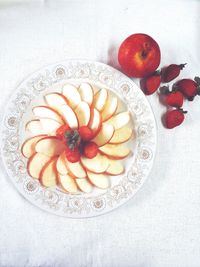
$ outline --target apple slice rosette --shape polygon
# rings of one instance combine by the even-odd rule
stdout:
[[[27,167],[29,175],[40,182],[43,187],[53,187],[58,186],[64,191],[71,194],[80,192],[89,193],[96,187],[104,190],[110,187],[111,181],[111,176],[116,176],[122,174],[125,170],[123,161],[129,156],[131,151],[126,144],[134,134],[129,123],[131,117],[128,111],[119,109],[120,99],[105,88],[98,90],[88,83],[84,82],[77,87],[71,84],[65,84],[60,92],[52,92],[44,96],[45,104],[40,105],[33,108],[33,113],[35,117],[27,123],[25,129],[33,135],[26,139],[22,145],[21,150],[24,157],[28,158]]]

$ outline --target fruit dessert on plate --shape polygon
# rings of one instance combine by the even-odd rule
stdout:
[[[87,193],[91,192],[94,186],[106,190],[110,185],[110,180],[109,176],[116,176],[124,173],[124,159],[128,157],[131,153],[130,144],[128,148],[129,139],[133,138],[133,131],[130,123],[131,119],[129,111],[122,108],[122,101],[112,91],[102,88],[98,90],[89,83],[82,83],[77,87],[71,84],[65,84],[60,92],[52,92],[45,95],[44,98],[45,104],[33,108],[34,119],[31,120],[25,125],[27,132],[32,135],[23,143],[21,150],[24,157],[28,158],[27,167],[28,172],[31,177],[38,179],[42,186],[49,187],[57,186],[70,193],[76,193],[81,191]]]

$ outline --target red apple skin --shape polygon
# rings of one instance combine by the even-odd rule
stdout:
[[[137,33],[129,36],[128,38],[124,40],[119,49],[118,56],[118,60],[124,73],[131,77],[142,78],[154,72],[158,67],[160,63],[161,54],[160,49],[156,41],[151,37],[145,34],[141,33]]]

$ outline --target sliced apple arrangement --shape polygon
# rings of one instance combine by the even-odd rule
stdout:
[[[37,106],[33,108],[35,118],[27,123],[25,127],[33,136],[23,143],[21,150],[24,157],[28,158],[27,169],[30,176],[36,179],[45,187],[59,186],[65,191],[71,193],[76,193],[80,191],[87,193],[91,192],[94,186],[103,189],[108,188],[110,184],[109,175],[115,176],[124,173],[124,167],[122,161],[129,155],[131,151],[126,145],[127,141],[132,137],[132,130],[129,123],[130,119],[130,115],[128,111],[119,112],[118,108],[120,100],[117,96],[105,89],[98,90],[88,83],[81,83],[78,88],[71,84],[67,84],[63,86],[61,93],[55,92],[44,95],[45,105]]]

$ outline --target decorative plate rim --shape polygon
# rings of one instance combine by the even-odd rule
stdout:
[[[49,65],[45,66],[26,77],[16,88],[6,107],[1,125],[1,131],[2,137],[1,144],[1,154],[3,163],[8,176],[18,191],[30,202],[41,209],[57,215],[72,218],[85,218],[102,215],[122,205],[135,195],[136,192],[140,189],[147,178],[152,168],[156,152],[157,140],[157,127],[154,115],[151,107],[145,96],[136,84],[129,78],[114,68],[103,63],[93,61],[81,60],[65,60]],[[123,175],[122,179],[119,184],[112,187],[102,194],[95,197],[88,197],[84,195],[79,196],[64,194],[65,196],[54,190],[42,188],[37,181],[27,175],[26,167],[20,151],[19,140],[20,119],[25,112],[26,108],[32,100],[51,86],[59,82],[71,79],[89,81],[103,85],[113,90],[122,97],[128,108],[135,117],[138,150],[133,163],[127,173]],[[16,112],[12,111],[15,106]]]

